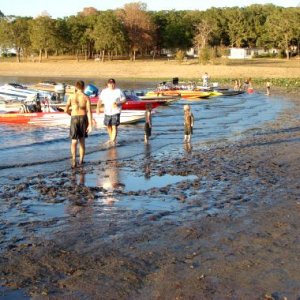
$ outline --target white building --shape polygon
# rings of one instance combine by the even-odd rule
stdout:
[[[262,55],[277,54],[279,50],[275,49],[271,49],[271,50],[263,48],[230,48],[230,54],[228,58],[231,59],[250,59],[258,55]]]

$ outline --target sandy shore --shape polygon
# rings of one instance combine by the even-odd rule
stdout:
[[[45,61],[41,63],[25,62],[21,63],[9,62],[0,62],[0,72],[2,76],[8,76],[53,77],[95,78],[104,78],[113,77],[117,78],[162,79],[169,79],[174,77],[195,79],[199,79],[204,72],[208,72],[211,78],[244,78],[248,77],[257,78],[300,78],[300,60],[287,61],[283,60],[262,61],[258,61],[254,63],[245,61],[242,65],[233,61],[229,62],[228,65],[200,65],[194,61],[190,61],[183,63],[179,63],[173,60],[145,61],[138,61],[134,62],[126,61],[108,61],[106,62],[82,61],[67,60],[63,61],[53,59],[48,62]]]

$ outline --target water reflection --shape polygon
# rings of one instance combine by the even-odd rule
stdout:
[[[192,151],[192,147],[191,142],[185,142],[183,145],[183,147],[186,152],[186,153],[190,154]]]
[[[151,177],[151,158],[152,160],[151,153],[151,146],[148,142],[146,145],[145,143],[145,148],[144,165],[144,178],[146,179],[150,179]]]
[[[85,184],[85,172],[84,167],[81,167],[77,169],[73,169],[72,171],[70,180],[72,185],[75,186],[75,185],[84,186]]]
[[[120,188],[124,186],[120,181],[119,175],[118,158],[118,148],[116,147],[111,147],[107,150],[106,155],[106,163],[107,161],[105,168],[102,173],[103,174],[99,174],[99,176],[97,180],[97,186],[102,187],[106,190],[110,192],[114,191],[116,189]]]

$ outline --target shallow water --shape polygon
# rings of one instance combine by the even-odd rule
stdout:
[[[47,235],[64,228],[84,221],[73,217],[78,210],[98,227],[100,220],[109,223],[113,220],[120,220],[121,223],[132,215],[146,218],[158,214],[169,220],[198,219],[200,213],[213,214],[224,207],[222,201],[222,190],[227,188],[227,182],[219,182],[212,186],[205,178],[199,179],[195,176],[172,176],[168,174],[158,174],[152,168],[153,159],[162,160],[166,157],[185,153],[189,155],[194,149],[206,149],[219,142],[226,142],[241,138],[250,131],[256,131],[263,127],[265,123],[276,119],[290,104],[282,99],[260,93],[246,94],[230,97],[215,97],[210,99],[195,101],[180,100],[168,106],[158,108],[153,115],[153,134],[148,145],[144,145],[144,122],[135,125],[119,126],[118,147],[106,147],[107,134],[104,129],[94,130],[86,141],[87,150],[84,170],[72,172],[70,162],[70,142],[67,127],[45,127],[8,125],[0,124],[0,192],[6,199],[0,200],[0,231],[1,237],[0,248],[4,249],[11,241],[25,243],[35,236]],[[84,199],[83,203],[66,199],[62,196],[44,197],[38,191],[39,182],[44,182],[47,187],[58,184],[65,185],[70,184],[101,188],[102,191],[96,193],[92,203],[87,205],[88,200]],[[183,107],[186,103],[190,104],[195,118],[194,132],[191,145],[183,143]],[[191,194],[189,190],[185,190],[187,202],[180,199],[181,183],[189,182],[199,180],[198,196]],[[29,299],[22,292],[8,291],[0,287],[0,299]],[[121,88],[147,88],[155,85],[155,82],[132,82],[120,81]],[[0,78],[0,83],[15,82],[31,83],[40,81],[40,79],[4,78]],[[142,161],[142,168],[135,170],[134,165],[130,168],[123,161]],[[174,190],[168,188],[166,194],[151,193],[151,189],[162,189],[169,185],[175,186]],[[15,191],[25,181],[25,192]],[[66,83],[74,83],[73,79],[67,79]],[[141,189],[146,193],[138,193]],[[213,191],[213,196],[207,191]],[[122,192],[115,193],[116,189]]]
[[[268,97],[261,93],[245,94],[232,97],[216,97],[209,99],[194,101],[180,100],[168,106],[158,108],[153,115],[153,127],[151,140],[149,145],[144,145],[143,139],[144,131],[144,122],[119,127],[118,142],[118,147],[109,147],[104,144],[108,138],[105,129],[94,130],[88,138],[86,144],[87,151],[85,160],[87,168],[93,167],[92,172],[87,171],[82,174],[78,173],[74,183],[83,184],[90,187],[101,187],[110,192],[117,188],[126,191],[148,190],[154,187],[159,188],[193,178],[166,175],[158,176],[151,169],[151,158],[162,159],[166,156],[175,155],[182,152],[192,152],[193,147],[208,149],[213,144],[239,138],[250,130],[256,130],[262,127],[264,123],[276,119],[279,115],[289,104],[280,98]],[[55,172],[70,171],[70,141],[68,137],[68,127],[45,127],[10,125],[0,124],[0,134],[2,142],[0,146],[0,192],[4,189],[6,184],[16,184],[40,175],[55,176]],[[127,201],[117,202],[111,196],[105,200],[101,197],[102,204],[116,202],[116,206],[123,206],[129,209],[136,209],[143,206],[150,210],[160,209],[175,210],[180,208],[174,201],[164,202],[155,199],[139,197],[134,201]],[[186,102],[190,104],[195,118],[194,131],[191,145],[183,143],[183,106]],[[33,211],[35,216],[39,215],[39,211],[43,211],[43,218],[62,217],[61,204],[50,205],[33,202],[25,204]],[[133,159],[138,161],[143,160],[144,167],[133,174],[131,170],[119,167],[116,163]],[[147,88],[156,84],[154,83],[120,81],[120,87],[125,88]],[[5,82],[17,81],[23,83],[38,82],[38,79],[29,79],[11,78]],[[12,210],[7,212],[5,219],[15,218],[18,213]],[[100,164],[107,163],[105,168],[100,168]],[[5,210],[5,204],[0,202],[0,206]],[[72,78],[65,81],[73,84]],[[1,77],[0,82],[4,83]]]
[[[87,154],[86,159],[87,163],[111,160],[119,160],[133,157],[140,155],[139,159],[147,159],[147,156],[159,155],[162,149],[174,152],[183,150],[183,105],[189,103],[195,118],[193,143],[204,147],[217,141],[237,138],[248,130],[260,128],[264,123],[274,119],[288,105],[279,98],[267,97],[259,92],[254,94],[245,94],[232,97],[219,97],[198,101],[191,101],[181,100],[168,106],[158,108],[153,116],[153,134],[151,140],[151,151],[147,150],[143,142],[144,126],[143,122],[135,125],[120,126],[118,138],[119,146],[114,151],[108,148],[103,144],[107,139],[106,129],[94,130],[86,141]],[[68,128],[60,127],[47,128],[25,125],[8,125],[0,124],[0,134],[2,142],[0,146],[0,175],[1,183],[39,173],[45,174],[70,168],[69,153],[70,141],[68,137]],[[138,88],[149,87],[149,83],[122,82],[123,87],[130,88],[134,85]]]

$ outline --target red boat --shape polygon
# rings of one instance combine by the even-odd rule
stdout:
[[[167,104],[165,99],[157,100],[140,100],[137,96],[133,95],[125,94],[126,96],[126,102],[122,104],[122,109],[125,110],[145,110],[147,104],[151,104],[153,109],[161,105]],[[97,104],[98,100],[98,96],[94,96],[96,97],[90,97],[91,103],[94,107]]]
[[[18,112],[10,112],[0,113],[0,123],[13,124],[28,124],[44,126],[70,126],[70,116],[66,113],[57,111],[55,112],[28,112],[24,113]],[[122,111],[120,118],[120,124],[126,124],[135,123],[144,119],[145,116],[144,111],[139,110],[135,111],[131,110],[129,111]],[[104,113],[99,114],[93,114],[94,125],[97,127],[103,127]]]

